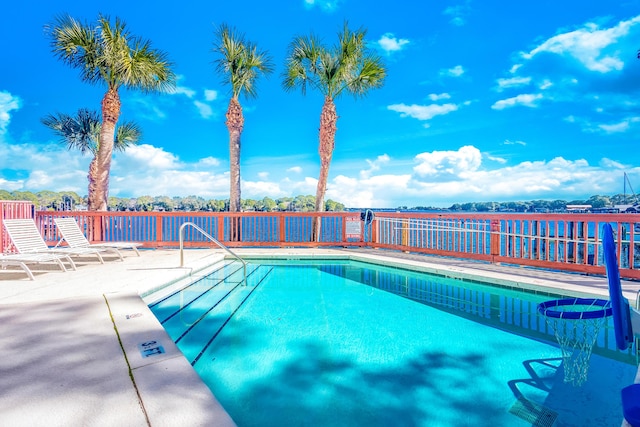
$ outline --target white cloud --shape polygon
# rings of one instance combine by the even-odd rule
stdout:
[[[363,208],[370,207],[380,207],[391,206],[395,207],[400,205],[397,201],[397,194],[406,192],[411,176],[407,174],[395,175],[385,174],[387,175],[378,175],[364,179],[360,179],[339,175],[328,183],[327,192],[327,197],[342,203],[346,201],[350,206]]]
[[[125,152],[117,154],[113,162],[112,166],[115,170],[138,169],[176,169],[180,167],[180,163],[177,156],[162,149],[148,144],[140,144],[128,148]]]
[[[440,94],[429,94],[428,97],[431,101],[436,101],[445,99],[449,99],[452,97],[447,93],[442,93]]]
[[[458,202],[524,199],[565,199],[586,198],[595,194],[616,194],[620,189],[620,181],[623,171],[628,173],[632,182],[640,181],[640,167],[634,167],[615,159],[602,159],[595,167],[583,159],[568,159],[557,157],[550,160],[536,160],[509,165],[504,159],[480,152],[476,147],[470,145],[454,150],[438,150],[420,153],[411,158],[393,158],[385,154],[379,154],[372,160],[361,160],[369,166],[366,170],[354,168],[352,158],[346,167],[334,158],[333,170],[350,171],[340,173],[328,181],[327,197],[351,207],[448,206]],[[185,196],[195,194],[204,198],[223,199],[228,198],[229,187],[228,162],[208,157],[189,162],[181,161],[176,155],[161,148],[145,144],[115,155],[112,166],[110,195],[120,197],[135,197],[145,195]],[[6,168],[0,176],[0,188],[11,190],[67,190],[86,195],[87,182],[86,177],[90,159],[56,144],[8,144],[0,142],[0,156],[18,175],[10,178]],[[317,179],[311,176],[294,180],[282,176],[282,171],[298,171],[298,166],[290,168],[261,169],[256,181],[242,181],[242,197],[256,199],[315,194]],[[413,173],[407,173],[407,165],[413,161]],[[264,164],[282,164],[266,159]]]
[[[553,86],[553,84],[550,80],[546,79],[544,79],[539,85],[538,87],[542,90],[544,90],[548,89]]]
[[[193,102],[196,107],[198,110],[201,117],[205,119],[211,118],[214,114],[213,110],[211,106],[205,103],[197,100]]]
[[[602,124],[598,125],[598,128],[605,133],[609,134],[612,133],[621,133],[630,130],[633,124],[640,122],[640,117],[629,117],[617,123],[609,124]]]
[[[573,123],[579,125],[583,132],[592,133],[609,134],[624,133],[636,128],[633,124],[640,123],[640,117],[628,117],[616,123],[598,123],[598,121],[583,117],[577,117],[572,115],[564,118],[565,122]]]
[[[630,125],[628,121],[623,121],[618,123],[612,124],[600,124],[598,127],[603,131],[606,133],[617,133],[624,132],[628,130]]]
[[[450,24],[457,26],[463,26],[466,22],[466,16],[470,13],[470,8],[467,1],[466,3],[454,6],[450,6],[446,8],[442,14],[451,16]]]
[[[0,177],[0,188],[4,189],[37,191],[41,190],[64,191],[74,191],[80,194],[86,194],[88,182],[86,178],[90,160],[89,156],[82,156],[79,151],[68,151],[64,146],[57,144],[43,144],[15,143],[11,144],[5,143],[0,137],[0,158],[5,169],[1,173],[5,175]]]
[[[179,95],[184,95],[188,98],[192,98],[196,95],[196,91],[186,87],[177,85],[174,89],[169,92],[170,94]]]
[[[507,159],[500,157],[493,156],[488,154],[486,154],[483,156],[487,158],[487,160],[488,160],[497,162],[501,164],[505,164],[507,163]]]
[[[177,75],[177,83],[175,87],[171,89],[168,93],[174,95],[183,95],[188,98],[192,98],[196,95],[196,91],[188,87],[181,85],[180,82],[184,81],[185,77],[182,75]]]
[[[522,141],[512,141],[507,139],[502,143],[505,145],[519,145],[526,146],[526,143]]]
[[[295,167],[291,167],[285,170],[288,172],[299,173],[303,172],[302,171],[302,168],[298,166],[293,166]]]
[[[197,93],[196,91],[183,85],[178,85],[169,93],[173,95],[182,95],[191,100],[198,111],[199,115],[204,119],[208,119],[215,116],[215,113],[212,106],[207,103],[214,101],[218,98],[218,93],[216,90],[208,89],[204,89],[203,93],[205,102],[201,100],[194,99]],[[146,100],[137,99],[137,102],[145,105],[145,107],[154,111],[159,118],[164,118],[165,116],[163,112],[154,104]],[[178,76],[178,82],[185,80],[183,76]]]
[[[439,105],[435,104],[429,105],[419,105],[413,104],[411,105],[401,104],[388,105],[387,109],[401,113],[401,117],[411,117],[422,121],[430,119],[438,115],[443,115],[457,110],[458,106],[454,104],[447,104]]]
[[[218,92],[214,90],[206,89],[204,90],[205,100],[209,102],[216,100],[218,96]]]
[[[369,165],[369,169],[365,170],[361,170],[360,173],[361,178],[366,178],[370,177],[373,172],[379,171],[382,165],[389,163],[390,157],[386,154],[378,156],[374,161],[366,159],[366,163]]]
[[[624,170],[626,166],[619,162],[617,162],[608,158],[602,158],[599,164],[603,167],[606,168],[610,168],[620,170]]]
[[[544,97],[540,94],[522,94],[515,97],[510,98],[498,101],[491,106],[492,109],[501,110],[507,108],[513,107],[519,105],[530,107],[537,107],[537,101],[541,100]]]
[[[4,134],[7,130],[11,118],[10,113],[13,110],[18,110],[21,105],[21,99],[13,95],[6,91],[0,91],[0,135]]]
[[[458,77],[464,74],[465,70],[464,69],[461,65],[458,65],[451,68],[443,70],[440,71],[440,75],[446,76],[457,77]]]
[[[216,167],[220,165],[221,164],[220,160],[213,157],[205,157],[207,158],[200,159],[196,165],[200,165],[205,168]]]
[[[304,0],[304,4],[307,9],[310,9],[316,6],[318,6],[322,11],[327,12],[331,12],[335,11],[338,7],[341,0]]]
[[[436,151],[417,154],[415,158],[419,163],[413,169],[416,174],[420,176],[433,175],[439,175],[443,174],[457,176],[464,175],[477,170],[480,166],[482,157],[480,151],[476,148],[472,146],[463,146],[457,151]]]
[[[127,105],[131,104],[131,110],[135,111],[137,116],[140,118],[144,118],[153,121],[159,121],[164,120],[167,116],[165,112],[160,108],[160,104],[157,103],[157,97],[153,96],[146,96],[136,93],[127,100]]]
[[[111,181],[110,195],[121,197],[148,195],[186,196],[195,194],[201,197],[220,199],[228,198],[229,190],[229,181],[228,174],[218,174],[211,172],[201,172],[189,170],[186,166],[179,170],[163,170],[153,174],[137,172],[132,170],[125,170],[115,175]],[[135,182],[136,188],[132,188],[131,182]]]
[[[242,198],[248,198],[261,199],[267,196],[274,198],[287,196],[288,194],[286,190],[281,188],[279,183],[275,182],[255,181],[242,181]]]
[[[625,62],[620,58],[624,53],[615,48],[608,52],[607,48],[613,45],[621,38],[627,35],[632,27],[640,23],[640,15],[629,20],[620,22],[611,28],[601,29],[597,24],[589,23],[576,30],[556,35],[548,39],[527,53],[521,53],[522,58],[529,60],[542,53],[548,53],[570,57],[578,61],[588,70],[604,73],[621,70]]]
[[[439,167],[431,167],[432,173],[425,176],[424,181],[418,174],[408,187],[411,194],[427,194],[430,200],[445,199],[447,194],[452,195],[457,199],[468,201],[508,200],[514,197],[522,198],[569,199],[578,194],[583,195],[606,194],[618,191],[618,174],[609,168],[591,166],[584,159],[570,160],[559,157],[546,161],[534,161],[524,162],[516,165],[486,170],[475,168],[476,164],[471,165],[466,173],[452,174],[446,167],[451,158],[455,159],[459,157],[451,154],[443,159],[444,165],[434,162]],[[639,174],[640,170],[634,168],[634,174]],[[478,159],[473,155],[471,159]],[[613,165],[609,162],[608,167]]]
[[[394,52],[397,52],[401,50],[411,42],[407,39],[399,39],[395,37],[392,33],[385,33],[377,42],[378,46],[388,55]]]
[[[522,86],[527,85],[531,82],[531,77],[513,77],[509,78],[501,78],[497,80],[498,90],[503,90],[509,88]]]

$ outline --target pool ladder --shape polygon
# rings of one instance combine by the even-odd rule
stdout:
[[[244,280],[244,285],[247,286],[247,263],[240,257],[200,227],[192,222],[185,222],[180,226],[179,233],[180,257],[180,267],[184,267],[184,254],[183,250],[184,244],[184,230],[186,226],[190,226],[202,234],[214,243],[226,251],[243,264],[243,268]]]

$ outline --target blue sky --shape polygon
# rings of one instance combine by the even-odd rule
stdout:
[[[336,99],[339,120],[326,197],[353,207],[444,206],[471,201],[568,200],[623,193],[623,172],[640,191],[640,59],[640,1],[506,1],[491,0],[413,1],[307,0],[226,2],[222,1],[155,2],[151,8],[148,3],[116,0],[108,2],[16,2],[4,5],[0,20],[0,190],[71,190],[86,196],[89,157],[67,151],[39,121],[47,114],[61,112],[72,114],[80,108],[98,109],[106,88],[81,82],[77,72],[53,58],[44,29],[57,15],[68,14],[83,21],[94,23],[99,13],[124,19],[132,33],[152,41],[153,47],[166,51],[179,78],[175,92],[156,96],[121,89],[122,119],[138,121],[145,135],[140,145],[113,157],[110,196],[199,196],[218,199],[229,198],[228,132],[223,121],[230,94],[214,71],[214,28],[225,22],[272,55],[276,70],[269,78],[258,80],[258,99],[241,99],[245,117],[241,156],[242,198],[278,197],[314,194],[319,170],[318,128],[323,96],[315,91],[286,93],[280,85],[287,47],[294,36],[315,33],[328,45],[334,44],[345,19],[352,28],[366,27],[368,43],[384,60],[388,76],[383,87],[358,100],[347,96]]]

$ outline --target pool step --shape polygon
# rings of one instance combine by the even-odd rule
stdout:
[[[148,305],[158,320],[163,323],[183,308],[210,291],[222,284],[237,284],[244,279],[241,264],[236,262],[225,262],[204,277],[195,278],[191,281],[173,288],[162,298]]]
[[[214,279],[209,278],[190,285],[150,307],[179,348],[191,363],[195,364],[203,353],[242,304],[271,271],[273,267],[248,264],[247,269],[247,286],[244,285],[244,273],[242,267],[237,268],[231,267],[224,269],[224,273],[217,273]],[[209,339],[202,339],[203,334]]]

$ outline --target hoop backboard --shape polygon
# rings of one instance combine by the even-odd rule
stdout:
[[[616,344],[620,350],[625,350],[632,344],[634,339],[629,305],[622,293],[619,271],[616,253],[616,247],[613,234],[613,230],[610,224],[606,223],[603,227],[603,234],[602,238],[603,242],[604,257],[608,281],[609,292],[612,309],[612,314],[615,332]]]

